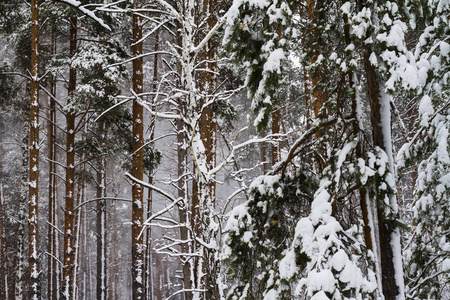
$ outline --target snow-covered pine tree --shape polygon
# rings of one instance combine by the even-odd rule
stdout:
[[[414,225],[406,257],[408,265],[406,274],[407,292],[407,299],[446,299],[449,294],[450,258],[450,243],[449,236],[450,224],[448,220],[450,195],[450,158],[449,154],[450,111],[450,43],[448,39],[450,32],[449,28],[450,4],[446,1],[411,1],[411,11],[415,16],[413,25],[421,33],[416,46],[413,60],[408,67],[416,71],[410,73],[409,78],[415,79],[416,85],[411,86],[419,96],[418,110],[419,116],[416,124],[417,132],[410,142],[404,145],[399,155],[401,165],[418,163],[418,176],[415,188],[414,213]]]
[[[360,100],[353,72],[357,66],[353,50],[354,46],[348,38],[344,39],[344,20],[340,4],[334,1],[306,2],[249,2],[235,1],[236,9],[242,8],[242,15],[236,14],[229,21],[227,45],[233,45],[232,50],[236,58],[245,60],[247,45],[231,39],[244,34],[253,37],[262,45],[271,40],[244,25],[252,19],[252,10],[248,11],[249,7],[259,14],[271,15],[269,7],[292,7],[288,20],[298,20],[291,24],[286,36],[278,37],[298,53],[312,80],[311,84],[312,109],[315,113],[316,120],[310,128],[304,128],[294,145],[288,150],[288,154],[272,172],[282,174],[276,180],[269,176],[255,181],[251,187],[259,192],[244,206],[236,208],[230,218],[222,257],[229,266],[229,276],[234,282],[227,297],[231,299],[289,299],[303,295],[308,298],[330,297],[336,299],[355,296],[374,297],[376,283],[369,253],[361,236],[359,216],[348,214],[350,205],[355,205],[356,191],[351,187],[360,186],[355,149],[358,144],[357,135],[351,126],[353,117],[358,115],[356,102]],[[249,75],[255,78],[262,75],[264,68],[255,69],[250,65]],[[259,83],[259,93],[275,94]],[[277,227],[280,231],[274,236],[263,232]],[[281,79],[285,75],[280,67],[277,74]],[[348,277],[348,273],[357,274],[354,281]],[[262,32],[270,32],[267,27],[257,28]],[[247,256],[252,256],[253,263],[249,265]],[[241,253],[247,253],[244,259],[240,259]],[[287,59],[289,50],[281,58]],[[255,96],[250,85],[250,96]],[[324,19],[324,14],[334,17]]]
[[[374,298],[383,296],[389,299],[403,299],[404,293],[398,210],[396,199],[396,188],[390,126],[390,92],[406,72],[400,61],[409,59],[404,40],[408,15],[402,13],[403,3],[386,1],[376,3],[355,1],[287,1],[290,7],[302,7],[299,11],[293,10],[291,19],[300,21],[294,33],[299,35],[293,43],[288,36],[287,44],[296,44],[303,64],[311,79],[311,91],[316,120],[311,130],[306,130],[288,151],[288,155],[272,172],[281,172],[282,181],[311,168],[315,173],[312,177],[316,183],[311,206],[311,214],[300,221],[311,225],[311,232],[305,233],[300,228],[285,255],[296,253],[306,255],[303,264],[289,262],[291,277],[286,275],[286,266],[280,265],[278,275],[273,277],[286,280],[300,289],[292,289],[293,295],[303,295],[308,298],[339,299],[346,297]],[[283,8],[283,1],[235,1],[236,12],[229,19],[225,43],[236,58],[248,63],[249,75],[247,81],[251,96],[257,96],[250,78],[263,78],[264,69],[254,67],[259,57],[248,59],[255,51],[246,52],[248,45],[239,40],[239,35],[246,35],[248,41],[254,39],[261,45],[270,40],[266,35],[272,33],[262,20],[256,28],[245,25],[265,13],[272,4]],[[231,276],[238,285],[230,291],[229,297],[254,297],[244,278],[248,278],[248,272],[235,272],[236,268],[230,268]],[[354,273],[362,279],[351,283],[333,267],[334,255],[350,258],[341,271],[355,265]],[[242,243],[250,244],[250,239],[242,237],[241,244],[226,243],[226,261],[232,262]],[[243,228],[252,228],[255,217],[237,213],[232,215],[230,222],[243,222]],[[313,137],[309,167],[302,153],[306,146],[306,139]],[[265,296],[283,297],[285,286],[278,289],[274,286],[265,291]],[[322,277],[318,273],[331,275],[330,284],[326,289],[315,280]],[[257,201],[251,201],[242,208],[236,211],[251,211]],[[370,116],[371,126],[364,128],[362,121],[366,115]],[[334,224],[334,235],[326,234],[327,224]],[[328,245],[317,255],[317,250],[308,253],[308,249],[320,249],[320,245]],[[300,269],[305,272],[301,280],[295,279]],[[357,242],[354,248],[348,246],[352,236]],[[350,207],[357,208],[358,213],[353,219]],[[296,162],[292,168],[297,173],[291,173],[287,165]],[[336,243],[329,240],[331,236],[336,237]],[[307,237],[313,239],[302,246]],[[364,233],[364,239],[357,237]],[[254,253],[250,246],[247,251]],[[227,237],[226,241],[235,240]]]

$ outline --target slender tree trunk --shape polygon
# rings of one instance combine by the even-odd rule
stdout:
[[[6,214],[4,205],[3,188],[3,138],[3,121],[4,120],[0,119],[0,300],[7,300],[7,293],[6,293],[8,285],[6,267],[7,269],[6,248],[6,232],[5,228],[6,224]]]
[[[133,183],[132,188],[132,300],[144,300],[144,295],[143,277],[144,275],[143,264],[144,254],[144,242],[141,233],[143,226],[143,189],[141,185],[137,183]],[[132,176],[139,180],[143,180],[143,145],[144,147],[143,130],[144,125],[143,118],[143,106],[139,103],[139,99],[133,100],[133,116],[132,149],[133,153],[132,158]],[[132,22],[133,32],[133,56],[138,57],[143,53],[142,46],[142,17],[134,13]],[[133,60],[133,92],[138,95],[143,92],[143,59],[141,57]],[[141,4],[140,0],[135,0],[135,9],[140,8]]]
[[[79,280],[78,273],[79,275],[80,261],[80,253],[81,231],[81,219],[82,215],[80,213],[74,212],[74,218],[76,221],[74,228],[75,235],[74,242],[75,247],[74,254],[75,252],[74,262],[73,291],[73,296],[72,294],[73,299],[78,299],[78,289],[79,285],[77,284]],[[84,182],[82,182],[78,189],[77,194],[77,198],[76,205],[81,205],[86,190],[86,186]]]
[[[56,250],[56,244],[55,240],[56,236],[56,229],[52,226],[56,226],[55,214],[56,204],[55,191],[56,179],[55,175],[56,171],[55,138],[55,132],[56,112],[55,101],[52,97],[47,97],[49,104],[49,108],[47,112],[47,120],[48,118],[47,127],[48,161],[49,178],[48,185],[48,231],[47,235],[48,241],[48,246],[47,250],[49,254],[48,256],[47,273],[48,278],[47,285],[47,298],[50,300],[56,300],[57,296],[56,283],[56,272],[57,262],[54,257],[58,257]],[[52,54],[56,54],[56,25],[52,25]],[[56,89],[55,78],[52,76],[49,89],[54,97],[56,94]]]
[[[73,296],[74,284],[75,246],[74,241],[74,207],[75,177],[74,179],[75,153],[74,149],[75,145],[75,112],[71,110],[66,113],[66,134],[67,138],[66,145],[66,186],[65,203],[66,201],[65,212],[64,253],[63,282],[62,299],[67,300],[72,299]],[[72,16],[69,20],[70,26],[70,56],[75,55],[77,46],[77,18]],[[70,96],[76,87],[76,70],[70,67],[69,72],[69,78],[68,93]]]
[[[145,268],[145,276],[146,276],[144,281],[146,285],[145,294],[145,299],[152,300],[153,298],[153,290],[152,255],[151,246],[152,248],[152,229],[149,225],[146,230],[146,239]],[[157,92],[158,70],[158,60],[159,54],[154,54],[153,69],[152,89],[155,94]],[[148,189],[147,206],[147,219],[151,217],[152,213],[152,189]],[[159,27],[155,32],[155,39],[154,52],[157,53],[160,47],[160,32]],[[151,135],[150,136],[150,140],[153,140],[156,118],[152,117],[150,128]],[[149,184],[153,184],[153,171],[152,166],[149,166],[148,175],[148,180]],[[153,101],[153,105],[156,106],[156,96]]]
[[[214,169],[216,162],[216,154],[217,126],[213,106],[211,102],[214,98],[213,93],[215,92],[217,79],[215,75],[218,69],[217,62],[217,44],[211,39],[206,45],[202,53],[202,58],[204,62],[202,68],[206,71],[199,80],[199,87],[204,94],[201,104],[202,117],[200,121],[200,136],[204,146],[206,158],[206,165],[208,170]],[[201,193],[207,192],[207,195],[199,195],[198,211],[199,215],[199,225],[203,228],[198,232],[198,236],[207,242],[215,236],[208,224],[212,221],[211,216],[215,207],[216,187],[215,176],[202,184],[201,181],[197,192]],[[199,288],[203,288],[207,290],[203,299],[213,299],[218,298],[216,280],[217,262],[215,258],[215,251],[205,247],[203,250],[204,254],[203,262],[197,266],[205,274],[205,278],[199,280]],[[205,21],[205,26],[206,32],[212,29],[216,21],[214,9],[218,3],[210,0],[202,0],[202,14]],[[204,183],[207,187],[203,187]]]
[[[22,152],[21,181],[20,198],[18,218],[18,223],[16,245],[17,252],[16,257],[16,263],[15,294],[16,300],[22,300],[25,296],[25,285],[26,281],[25,276],[26,262],[25,245],[26,207],[28,199],[28,180],[29,172],[28,168],[29,160],[28,146],[29,142],[29,134],[30,130],[29,126],[29,122],[25,120],[24,122],[22,142],[21,148]]]
[[[39,196],[38,191],[39,167],[39,77],[39,0],[31,0],[31,18],[32,22],[31,29],[31,79],[30,88],[31,92],[30,121],[30,134],[29,153],[30,157],[29,162],[29,250],[29,267],[30,277],[29,286],[30,292],[29,296],[31,300],[36,300],[40,298],[40,288],[38,262],[38,200]]]
[[[97,223],[97,300],[106,300],[107,296],[107,281],[106,246],[106,205],[105,200],[99,200],[106,196],[105,186],[106,180],[105,176],[104,159],[100,158],[99,170],[97,170],[97,198],[99,198],[97,201],[96,221]]]
[[[281,113],[281,108],[279,107],[275,107],[272,113],[272,134],[278,134],[280,133]],[[272,145],[272,153],[271,162],[272,166],[276,164],[280,159],[280,154],[281,156],[280,149],[280,143],[277,141],[274,142],[276,143]],[[275,138],[278,139],[280,138]]]
[[[96,193],[97,199],[96,223],[97,235],[97,300],[107,300],[107,262],[106,231],[106,201],[102,198],[106,197],[106,163],[104,157],[102,156],[98,159],[97,172]],[[105,125],[103,122],[99,124],[100,132],[99,145],[102,149],[106,140]]]
[[[356,76],[352,71],[348,71],[347,74],[349,85],[352,91],[352,99],[353,129],[353,133],[358,142],[356,149],[356,157],[358,158],[364,159],[364,138],[362,135],[362,122],[361,117],[358,113],[361,104],[360,102]],[[364,236],[367,249],[373,252],[374,251],[373,244],[373,235],[372,228],[373,224],[370,224],[370,220],[369,216],[370,212],[369,200],[367,196],[367,189],[360,186],[359,191],[361,212],[364,226]],[[346,14],[343,15],[344,22],[344,35],[347,46],[352,43],[350,31],[351,31],[351,25]]]
[[[119,253],[117,247],[109,247],[110,251],[111,249],[109,263],[112,267],[112,271],[108,277],[110,284],[111,289],[108,295],[108,299],[115,300],[120,300],[119,296],[120,280],[122,279],[119,273],[119,264],[120,258]],[[119,224],[117,216],[117,205],[115,200],[111,202],[110,210],[112,215],[111,217],[111,221],[109,222],[110,226],[111,235],[110,244],[114,245],[119,242],[119,235],[118,228],[117,224]],[[113,196],[118,197],[118,193]]]
[[[183,278],[183,289],[188,290],[192,289],[191,272],[191,257],[189,257],[190,249],[190,243],[188,242],[190,238],[189,229],[188,213],[189,205],[186,192],[187,188],[186,172],[187,160],[186,162],[187,154],[186,148],[183,146],[185,142],[185,138],[183,130],[183,123],[181,120],[177,120],[177,142],[178,172],[177,177],[178,175],[179,180],[177,184],[178,190],[178,197],[183,200],[183,204],[178,207],[180,222],[180,237],[182,241],[181,248],[182,253],[186,254],[186,256],[182,258]],[[184,300],[192,300],[192,292],[184,292]]]
[[[394,216],[387,216],[385,211],[386,207],[384,196],[380,196],[376,195],[377,213],[379,238],[380,258],[381,264],[382,286],[385,299],[404,299],[403,290],[403,275],[402,264],[395,263],[401,260],[401,248],[399,234],[397,224],[392,218]],[[393,174],[392,143],[391,145],[390,128],[391,124],[389,119],[390,113],[390,109],[389,100],[382,90],[379,77],[370,61],[370,51],[366,51],[364,58],[364,62],[367,79],[371,112],[371,117],[373,144],[385,151],[390,161],[392,174]],[[390,204],[393,214],[397,213],[396,209],[397,205],[395,195],[390,195]],[[376,192],[383,194],[380,190]]]

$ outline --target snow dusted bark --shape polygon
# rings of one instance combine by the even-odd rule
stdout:
[[[141,232],[143,228],[143,187],[137,183],[133,183],[132,188],[132,300],[144,300],[144,287],[143,283],[144,271],[144,245],[143,236]],[[132,141],[132,176],[139,180],[143,180],[143,153],[144,140],[143,135],[144,131],[143,112],[143,107],[140,103],[138,98],[133,100],[133,118]],[[133,24],[133,56],[138,57],[143,53],[142,46],[142,17],[134,13],[132,22]],[[143,57],[133,59],[133,91],[137,96],[143,92]],[[141,1],[136,0],[134,4],[136,9],[141,8]]]
[[[6,214],[4,205],[3,186],[3,150],[1,146],[3,141],[2,137],[3,131],[3,120],[0,120],[0,300],[6,300],[8,295],[7,294],[7,290],[8,284],[6,268],[7,264],[6,251],[6,233],[5,229],[6,223]]]
[[[65,212],[64,243],[63,280],[62,299],[66,300],[73,299],[74,281],[75,250],[74,213],[74,204],[75,180],[74,176],[75,160],[75,153],[74,149],[75,137],[75,112],[71,107],[66,113],[66,171]],[[72,16],[69,20],[70,26],[70,54],[71,58],[75,54],[77,46],[77,18]],[[70,66],[69,75],[69,80],[68,91],[69,97],[76,87],[76,70]]]
[[[29,299],[36,300],[40,298],[39,294],[40,290],[38,263],[38,200],[39,196],[38,191],[39,167],[39,77],[39,0],[31,0],[31,7],[31,76],[30,91],[31,95],[30,100],[30,116],[29,169],[29,247],[28,251],[29,267],[30,276],[29,285]]]
[[[376,211],[378,222],[378,244],[380,253],[381,275],[383,292],[385,299],[404,299],[404,292],[403,269],[399,229],[397,225],[396,218],[398,214],[398,206],[395,194],[389,195],[388,203],[385,203],[385,197],[379,186],[374,186],[377,192],[376,199]],[[364,63],[366,71],[371,113],[372,133],[374,146],[378,147],[386,153],[391,175],[394,174],[394,164],[392,151],[391,130],[390,96],[384,93],[380,78],[370,60],[371,51],[366,51],[364,58]],[[389,182],[392,189],[395,189],[395,182]],[[395,179],[391,176],[391,181]]]
[[[152,229],[149,225],[146,230],[145,263],[144,269],[145,271],[145,299],[149,300],[153,299],[153,276],[152,267],[153,263],[152,238]],[[155,38],[153,67],[152,90],[156,94],[158,90],[158,84],[157,84],[159,73],[158,59],[159,55],[155,54],[160,50],[160,29],[158,28],[155,32]],[[150,218],[153,212],[152,210],[153,206],[153,190],[148,188],[147,203],[147,219]],[[152,116],[150,127],[149,129],[151,133],[150,136],[150,140],[154,140],[154,133],[155,129],[156,117]],[[148,171],[148,181],[150,185],[153,185],[153,174],[154,170],[151,164]],[[152,103],[154,107],[156,104],[156,97],[155,97]]]
[[[55,228],[56,224],[56,175],[56,163],[55,165],[56,157],[55,137],[56,107],[55,100],[50,97],[47,97],[48,101],[47,120],[47,137],[48,159],[48,209],[48,229],[47,234],[48,244],[47,249],[48,253],[47,274],[48,278],[47,285],[47,298],[50,300],[57,300],[56,277],[57,262],[54,258],[59,256],[56,252],[56,232]],[[55,23],[52,27],[51,35],[52,41],[52,54],[56,54],[56,26]],[[49,90],[54,97],[56,94],[56,85],[54,76],[53,75],[49,86]]]
[[[193,275],[192,281],[193,299],[208,299],[208,282],[215,286],[214,277],[211,271],[213,267],[214,246],[210,245],[214,235],[210,227],[213,213],[213,203],[212,194],[213,180],[208,173],[209,168],[207,151],[202,137],[201,126],[200,122],[204,116],[202,113],[206,103],[202,106],[201,96],[197,94],[197,83],[194,76],[196,63],[195,56],[191,51],[194,45],[196,39],[193,28],[196,23],[194,19],[195,5],[194,1],[188,1],[185,5],[183,22],[181,28],[181,47],[182,51],[181,74],[182,84],[187,94],[187,99],[185,122],[185,127],[187,132],[186,137],[193,163],[193,191],[191,207],[191,223],[195,240],[192,251],[199,256],[191,264]],[[210,122],[210,118],[205,117],[206,124]]]
[[[16,263],[15,294],[16,299],[19,300],[24,299],[25,287],[25,270],[26,266],[25,257],[25,243],[26,239],[25,236],[26,214],[26,206],[28,198],[28,167],[29,155],[28,151],[29,135],[30,128],[28,122],[24,122],[23,133],[21,148],[22,152],[21,176],[20,199],[18,217],[18,222],[16,246]]]
[[[181,250],[186,256],[182,259],[183,277],[183,287],[185,291],[184,296],[185,300],[192,300],[192,293],[188,291],[192,288],[191,275],[191,258],[188,254],[191,252],[189,240],[191,236],[188,225],[188,213],[189,203],[187,197],[187,186],[188,184],[185,175],[187,170],[186,169],[187,162],[186,161],[187,152],[184,146],[185,140],[183,130],[183,125],[181,120],[177,120],[177,145],[178,167],[178,173],[177,175],[179,179],[177,183],[178,191],[178,197],[183,200],[181,205],[178,207],[179,213],[180,228]]]
[[[106,195],[106,163],[104,157],[102,156],[98,159],[96,188],[97,204],[96,218],[97,242],[97,300],[107,300],[107,267],[106,228],[106,203],[103,199]],[[106,136],[104,123],[102,122],[99,127],[101,136],[99,143],[101,149],[107,137]]]

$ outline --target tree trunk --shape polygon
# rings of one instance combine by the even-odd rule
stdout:
[[[144,274],[143,265],[144,253],[144,242],[141,233],[143,226],[143,189],[141,185],[137,183],[133,183],[132,188],[132,300],[144,300],[144,294],[143,278]],[[139,103],[139,99],[134,99],[133,104],[132,157],[132,176],[139,180],[143,180],[143,148],[144,144],[143,133],[144,122],[143,121],[143,106]],[[142,35],[142,17],[134,13],[132,22],[133,32],[133,56],[138,57],[143,53]],[[143,59],[141,57],[133,60],[133,90],[136,95],[143,93]],[[140,8],[142,2],[135,0],[135,9]]]
[[[401,250],[400,239],[395,237],[399,235],[396,221],[392,217],[388,217],[385,212],[386,208],[384,197],[378,194],[384,194],[380,191],[378,186],[376,186],[377,192],[376,199],[379,239],[378,243],[380,250],[380,257],[383,292],[385,299],[404,299],[402,286],[404,282],[398,282],[400,273],[403,279],[403,271],[400,264],[395,263],[396,260],[401,260]],[[391,137],[385,135],[390,134],[390,120],[385,119],[390,117],[390,109],[389,100],[382,90],[379,77],[369,59],[371,52],[367,50],[364,56],[365,71],[366,71],[370,104],[372,129],[373,144],[385,151],[389,159],[391,166],[391,171],[393,175],[392,145],[390,141]],[[390,195],[390,205],[393,210],[392,213],[396,214],[396,200],[395,195]]]
[[[39,197],[38,190],[39,168],[39,77],[39,0],[31,0],[31,18],[32,22],[31,29],[31,78],[30,91],[31,95],[30,102],[30,117],[29,168],[29,256],[29,268],[30,276],[29,285],[30,293],[29,295],[30,299],[36,300],[40,298],[40,288],[38,264],[38,202]]]
[[[6,248],[6,232],[5,228],[6,224],[6,214],[4,205],[3,188],[3,147],[2,149],[3,141],[3,121],[4,120],[0,119],[0,300],[7,300],[7,293],[6,293],[8,285],[6,267],[7,269]]]
[[[144,265],[145,273],[145,279],[144,281],[146,286],[145,291],[145,299],[152,300],[153,298],[153,282],[152,263],[153,265],[151,246],[152,248],[152,229],[150,225],[146,229],[146,240],[145,267]],[[154,52],[155,52],[153,64],[153,69],[152,90],[155,95],[157,91],[158,69],[158,54],[155,54],[159,51],[160,45],[160,32],[159,27],[155,32],[155,39]],[[152,189],[148,189],[147,206],[147,219],[151,217],[152,213],[152,203],[153,205]],[[154,131],[155,127],[156,117],[152,117],[150,127],[149,129],[151,133],[150,140],[153,140],[154,136]],[[153,170],[150,164],[148,172],[148,180],[149,184],[153,184]],[[156,96],[153,100],[153,106],[156,106]]]
[[[74,204],[75,180],[74,176],[75,156],[74,146],[75,140],[75,112],[71,110],[66,113],[66,134],[67,138],[66,145],[66,177],[65,184],[66,188],[65,201],[66,202],[65,209],[64,256],[62,299],[67,300],[72,299],[73,295],[74,283],[75,246],[74,241]],[[70,26],[70,56],[75,55],[77,46],[77,18],[72,16],[69,20]],[[69,78],[68,91],[69,97],[76,87],[76,70],[70,67],[69,72]]]
[[[272,134],[279,134],[280,132],[281,112],[281,108],[276,106],[273,110],[272,115]],[[272,153],[271,162],[272,166],[276,164],[280,159],[280,154],[281,156],[280,149],[280,145],[279,141],[274,141],[275,144],[272,144]],[[279,139],[277,136],[276,140]]]
[[[200,112],[202,115],[200,122],[200,136],[204,146],[207,170],[212,170],[216,164],[216,153],[217,127],[213,105],[211,102],[214,91],[215,92],[217,79],[215,75],[218,69],[217,62],[217,44],[211,39],[205,46],[202,52],[201,58],[204,62],[201,67],[205,72],[201,72],[201,77],[199,81],[199,87],[204,95],[200,104]],[[206,182],[202,183],[198,180],[198,188],[197,193],[202,193],[207,192],[207,195],[198,195],[197,211],[198,215],[198,226],[204,227],[196,230],[198,237],[202,239],[205,237],[207,242],[214,236],[209,227],[210,219],[216,204],[215,201],[216,188],[215,175]],[[200,272],[206,274],[204,279],[199,278],[199,284],[198,288],[208,290],[205,294],[205,299],[214,299],[218,298],[217,291],[215,270],[217,266],[214,257],[214,251],[204,247],[203,251],[204,255],[203,262],[198,264],[198,268],[203,270]],[[216,5],[215,1],[207,0],[202,0],[202,15],[205,21],[205,33],[212,29],[215,23],[215,13],[214,9]],[[204,183],[208,187],[203,187]]]
[[[56,231],[54,227],[56,224],[55,214],[56,206],[55,189],[56,183],[55,179],[56,167],[55,160],[56,162],[55,145],[55,132],[56,112],[55,101],[52,97],[47,97],[49,104],[49,108],[47,112],[47,127],[48,161],[49,178],[48,185],[48,230],[47,234],[48,242],[47,250],[49,254],[47,260],[48,260],[47,269],[47,298],[50,300],[57,300],[56,279],[56,272],[57,262],[54,257],[58,257],[56,250],[56,244],[55,240],[56,236]],[[52,25],[52,54],[56,54],[56,25]],[[55,79],[52,75],[49,89],[54,97],[56,94],[56,86]]]
[[[28,198],[28,178],[29,172],[28,167],[29,155],[28,151],[29,137],[29,122],[25,120],[24,122],[22,142],[21,148],[22,152],[21,185],[20,191],[18,221],[16,244],[16,269],[15,288],[14,286],[16,300],[22,300],[25,296],[25,270],[26,266],[25,257],[25,244],[26,206]]]
[[[107,257],[106,234],[106,201],[102,198],[106,197],[106,162],[102,155],[98,160],[97,171],[96,193],[97,201],[96,219],[97,241],[97,300],[107,300]],[[99,125],[100,130],[99,147],[103,148],[106,137],[104,122]]]
[[[182,259],[183,277],[183,289],[188,290],[192,289],[191,272],[191,257],[189,257],[190,249],[190,244],[188,241],[190,238],[188,227],[188,212],[189,204],[186,196],[187,184],[188,184],[185,178],[187,161],[187,152],[184,146],[185,139],[183,131],[183,123],[181,120],[177,120],[177,145],[178,167],[178,177],[179,179],[177,183],[178,191],[178,197],[183,200],[183,204],[178,207],[180,222],[180,239],[183,241],[181,245],[181,252],[187,255]],[[184,300],[192,300],[192,292],[184,292]]]

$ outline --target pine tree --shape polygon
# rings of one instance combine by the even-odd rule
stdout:
[[[398,209],[395,193],[396,188],[390,126],[390,96],[385,91],[391,89],[397,61],[406,53],[403,37],[394,34],[406,30],[398,5],[390,2],[373,3],[323,1],[289,2],[261,2],[235,1],[235,13],[229,17],[225,43],[235,59],[248,67],[247,85],[257,113],[257,124],[264,125],[271,108],[267,96],[277,95],[281,90],[278,85],[268,82],[269,75],[278,81],[285,76],[283,64],[291,50],[297,51],[311,81],[311,87],[304,88],[312,97],[305,96],[314,111],[316,121],[300,135],[288,151],[288,155],[271,173],[281,173],[281,178],[276,180],[283,190],[287,182],[300,184],[308,169],[314,170],[308,177],[314,178],[314,190],[308,192],[304,187],[296,188],[301,195],[309,195],[311,202],[311,213],[297,222],[311,229],[308,233],[299,228],[294,237],[288,235],[291,241],[286,253],[278,258],[280,265],[267,267],[273,275],[262,273],[259,278],[267,278],[259,296],[289,297],[289,292],[311,298],[327,296],[336,299],[352,297],[374,298],[381,294],[390,299],[404,299]],[[258,217],[251,214],[249,218],[243,211],[252,211],[256,205],[270,208],[275,211],[284,211],[254,200],[238,209],[229,222],[237,225],[230,227],[225,249],[225,261],[231,264],[230,275],[238,285],[230,291],[229,297],[256,297],[247,271],[243,273],[233,263],[235,253],[242,253],[242,244],[250,245],[247,251],[258,257],[261,250],[252,245],[258,241],[250,239],[259,226],[254,225]],[[281,37],[268,30],[282,14],[297,16],[301,22],[290,22],[293,18],[286,17],[277,23],[284,25]],[[368,144],[361,136],[368,136],[362,125],[363,111],[371,116],[372,141]],[[351,272],[360,276],[359,286],[347,281],[344,269],[350,266],[357,267]],[[345,268],[334,268],[335,256],[349,258]],[[328,286],[319,286],[315,278],[329,275]],[[359,205],[362,215],[351,216],[351,205]],[[253,42],[256,49],[271,49],[265,56],[258,51],[249,51]],[[365,67],[361,80],[354,74],[362,63]],[[274,251],[269,245],[276,242],[272,241],[260,246],[269,253]],[[294,282],[298,287],[296,291],[290,291],[286,282]],[[291,48],[275,48],[280,41]],[[299,269],[305,278],[297,279]],[[301,38],[301,45],[291,37]],[[383,276],[376,278],[377,272],[382,272]],[[245,241],[238,243],[233,236]],[[318,253],[307,249],[321,249]],[[365,240],[357,239],[364,233]],[[332,227],[335,239],[329,233]],[[398,51],[391,51],[391,47],[397,47]],[[274,196],[267,192],[269,200]],[[295,212],[295,206],[287,208]],[[374,225],[380,234],[376,236]],[[369,109],[364,109],[362,103],[366,104]],[[380,56],[379,64],[374,60]],[[261,185],[261,179],[254,187]],[[264,224],[270,225],[269,218]],[[349,247],[352,242],[356,248]],[[281,199],[285,195],[280,191]]]
[[[406,269],[407,295],[408,299],[444,299],[448,292],[449,266],[450,258],[448,248],[448,232],[449,224],[446,217],[449,212],[449,196],[448,191],[450,187],[449,174],[450,167],[449,146],[449,133],[450,129],[449,114],[449,78],[448,74],[450,59],[450,46],[448,42],[450,5],[441,1],[430,1],[422,3],[417,1],[411,1],[411,10],[415,15],[415,22],[416,30],[420,30],[421,34],[416,45],[414,59],[410,61],[408,66],[411,75],[403,80],[403,86],[419,95],[418,108],[419,114],[416,124],[416,133],[410,142],[404,145],[399,155],[400,166],[418,164],[418,175],[414,190],[415,195],[414,204],[414,226],[410,245],[407,256],[408,268]],[[409,77],[416,80],[406,81]]]

